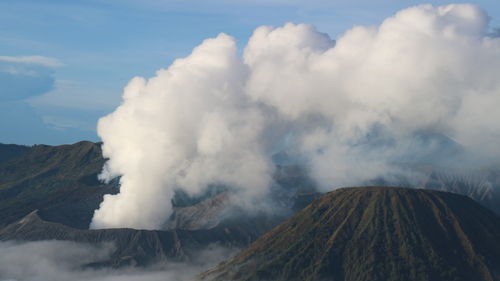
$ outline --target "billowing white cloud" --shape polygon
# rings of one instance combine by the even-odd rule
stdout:
[[[168,69],[160,70],[152,79],[134,78],[125,89],[122,104],[116,111],[100,120],[97,131],[104,142],[104,156],[110,158],[101,176],[105,179],[121,176],[121,193],[116,195],[108,195],[94,216],[92,227],[118,227],[157,228],[171,213],[171,199],[176,188],[193,194],[200,192],[211,182],[232,186],[247,203],[267,194],[272,168],[270,153],[280,149],[308,164],[312,174],[324,190],[343,185],[359,184],[377,178],[388,178],[401,172],[397,164],[417,161],[428,155],[436,157],[444,142],[454,143],[481,161],[500,156],[500,149],[495,145],[500,139],[500,126],[495,122],[500,118],[500,82],[497,78],[500,67],[500,39],[487,36],[488,16],[475,5],[452,5],[437,7],[423,5],[404,9],[375,27],[358,26],[347,31],[335,42],[309,25],[290,23],[278,28],[265,26],[257,28],[245,49],[242,58],[238,57],[233,38],[223,34],[203,42],[189,57],[175,61]]]

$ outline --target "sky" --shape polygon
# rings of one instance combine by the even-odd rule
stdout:
[[[152,77],[157,70],[168,67],[176,58],[185,57],[206,38],[214,37],[223,31],[237,39],[239,48],[245,46],[254,29],[262,25],[281,26],[287,22],[311,24],[334,39],[350,28],[357,25],[376,25],[401,9],[420,4],[444,5],[452,2],[447,1],[406,1],[386,0],[376,1],[268,0],[182,0],[78,0],[72,1],[40,0],[1,0],[0,5],[0,131],[0,143],[35,144],[59,144],[72,143],[82,140],[99,141],[96,131],[96,121],[111,112],[120,104],[122,92],[129,80],[136,76]],[[500,4],[494,0],[455,2],[476,4],[486,11],[490,17],[491,32],[497,32],[500,25]]]

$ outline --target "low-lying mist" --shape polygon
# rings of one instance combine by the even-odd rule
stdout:
[[[167,68],[159,70],[150,80],[135,76],[125,88],[121,105],[112,113],[98,120],[98,132],[103,141],[103,154],[108,159],[100,179],[110,180],[120,175],[120,194],[106,195],[91,224],[91,228],[128,227],[151,229],[159,228],[172,213],[171,199],[177,189],[192,195],[201,194],[209,184],[228,185],[238,196],[238,205],[252,207],[268,194],[275,165],[272,157],[278,153],[285,153],[289,162],[305,166],[323,191],[346,185],[357,185],[375,179],[383,179],[389,182],[408,172],[403,168],[416,163],[433,164],[461,169],[491,165],[500,155],[500,110],[500,80],[497,73],[500,68],[500,39],[489,33],[488,15],[477,6],[465,4],[436,7],[425,5],[408,8],[386,19],[379,26],[355,26],[334,40],[310,25],[288,23],[281,27],[262,26],[255,30],[240,57],[234,38],[225,34],[203,41],[189,56],[177,60]]]
[[[161,263],[144,268],[133,267],[114,269],[109,268],[101,269],[94,269],[85,265],[93,262],[97,262],[108,257],[112,250],[113,245],[94,245],[63,241],[39,241],[37,242],[0,242],[0,281],[81,281],[156,281],[186,281],[195,280],[196,275],[235,253],[235,249],[230,249],[214,246],[198,252],[197,259],[185,263],[177,262]]]

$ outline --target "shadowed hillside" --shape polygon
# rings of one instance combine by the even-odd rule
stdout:
[[[467,197],[445,192],[401,188],[371,187],[367,188],[344,188],[325,194],[287,221],[261,237],[248,248],[229,261],[201,276],[206,280],[326,280],[365,281],[417,280],[421,281],[464,280],[500,280],[500,217]]]
[[[76,228],[87,228],[94,211],[99,205],[104,194],[118,192],[117,185],[104,185],[98,181],[97,176],[104,164],[100,144],[84,141],[70,145],[53,146],[41,145],[36,145],[9,159],[0,163],[0,215],[0,226],[5,225],[23,217],[38,208],[42,216],[50,220],[57,221]]]
[[[10,159],[18,156],[22,154],[30,149],[30,147],[21,145],[11,144],[0,144],[0,163],[6,161]]]

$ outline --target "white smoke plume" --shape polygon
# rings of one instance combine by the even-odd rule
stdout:
[[[105,156],[110,158],[102,175],[108,179],[122,174],[120,194],[113,196],[106,196],[101,208],[94,214],[93,227],[111,227],[126,226],[140,228],[156,228],[170,215],[172,198],[175,188],[181,188],[191,194],[197,194],[209,183],[222,183],[241,189],[250,196],[264,192],[270,182],[271,163],[267,158],[259,137],[263,129],[265,119],[256,108],[250,107],[247,97],[243,94],[244,82],[248,79],[249,69],[236,55],[237,50],[234,39],[221,33],[217,38],[205,40],[189,57],[175,61],[168,69],[158,71],[157,76],[147,81],[141,78],[134,78],[125,89],[123,104],[113,113],[99,121],[98,131],[104,142],[103,149]]]
[[[425,5],[408,8],[372,27],[357,26],[347,31],[334,41],[310,25],[289,23],[279,28],[264,26],[256,29],[240,58],[234,39],[225,34],[206,40],[186,58],[176,60],[170,67],[158,71],[152,79],[134,78],[125,89],[122,104],[112,113],[99,121],[98,132],[104,142],[103,153],[109,159],[101,176],[108,180],[121,175],[120,195],[108,195],[95,213],[91,228],[114,227],[158,228],[171,213],[171,198],[177,188],[196,195],[211,183],[230,185],[247,202],[253,202],[267,194],[274,166],[270,154],[281,150],[307,164],[314,178],[325,191],[338,186],[354,184],[379,177],[390,177],[399,173],[398,163],[411,161],[423,155],[434,155],[443,139],[454,143],[478,161],[487,161],[500,156],[500,125],[500,78],[500,38],[488,37],[488,15],[477,6],[463,4],[437,7]]]

